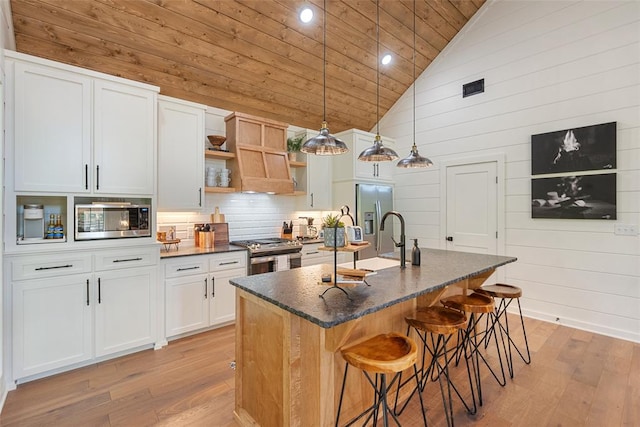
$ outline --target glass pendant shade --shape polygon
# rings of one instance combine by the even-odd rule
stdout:
[[[366,149],[359,154],[358,160],[368,162],[392,161],[399,157],[395,151],[389,148],[383,146],[381,138],[379,134],[376,134],[374,141],[374,145]]]
[[[323,122],[319,134],[305,141],[301,148],[301,151],[308,154],[323,155],[333,155],[342,154],[348,152],[348,148],[344,142],[329,133],[326,122]]]
[[[397,163],[397,167],[404,168],[424,168],[429,167],[434,165],[431,160],[425,157],[421,156],[418,151],[416,146],[414,142],[410,154],[406,158],[402,159]]]

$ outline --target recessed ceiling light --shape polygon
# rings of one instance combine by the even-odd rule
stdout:
[[[309,23],[313,18],[313,11],[310,7],[305,7],[300,13],[299,15],[300,19],[303,23]]]
[[[387,65],[391,62],[392,58],[393,57],[389,54],[385,54],[382,58],[381,62],[383,65]]]

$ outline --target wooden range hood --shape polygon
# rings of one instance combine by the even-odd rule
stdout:
[[[232,184],[242,192],[256,192],[282,194],[293,194],[294,188],[286,148],[287,124],[241,113],[235,112],[225,118],[226,126],[227,146],[230,151],[235,153],[236,157],[230,163]]]

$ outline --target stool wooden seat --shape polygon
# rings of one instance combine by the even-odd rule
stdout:
[[[445,298],[440,301],[444,306],[470,314],[466,330],[461,335],[456,353],[456,363],[459,363],[463,350],[469,348],[468,352],[472,360],[479,405],[483,405],[480,369],[480,359],[484,363],[496,381],[502,386],[506,385],[506,380],[500,348],[496,333],[490,334],[491,331],[495,332],[494,328],[498,321],[495,311],[494,299],[490,296],[483,293],[474,292],[469,295],[456,295]],[[500,366],[499,373],[493,368],[487,359],[480,351],[481,343],[485,343],[485,350],[488,345],[488,339],[493,335]],[[481,318],[486,315],[489,323],[484,331],[478,331],[478,326]],[[505,345],[501,328],[499,330],[504,349]]]
[[[483,286],[475,291],[478,293],[486,294],[495,298],[520,298],[522,295],[522,289],[518,287],[512,285],[504,284],[496,284],[492,285]]]
[[[459,311],[449,309],[444,307],[435,306],[431,307],[418,308],[413,316],[405,318],[405,320],[409,326],[431,333],[448,335],[456,333],[467,324],[467,319],[465,315]]]
[[[395,414],[389,410],[387,399],[387,390],[392,387],[402,371],[412,367],[417,380],[416,362],[418,355],[417,346],[414,340],[409,337],[394,333],[376,335],[364,341],[341,349],[341,353],[346,362],[345,370],[336,419],[336,426],[338,426],[348,369],[350,365],[362,370],[369,382],[375,390],[374,400],[373,404],[359,415],[351,420],[345,425],[349,426],[367,414],[365,425],[373,416],[375,424],[381,405],[384,425],[388,424],[389,413],[399,427],[400,424]],[[427,425],[425,412],[422,398],[420,398],[422,414],[425,427]],[[394,378],[387,384],[386,374],[395,374]],[[370,379],[369,372],[375,373],[375,380]]]
[[[506,333],[508,345],[504,352],[508,353],[507,362],[509,372],[511,379],[514,376],[512,348],[516,350],[525,364],[531,364],[531,357],[520,303],[519,299],[522,295],[522,289],[513,285],[499,283],[498,284],[483,286],[477,290],[477,292],[491,297],[500,299],[499,303],[496,307],[496,315],[500,329]],[[521,325],[525,344],[526,356],[515,343],[511,335],[507,313],[507,309],[513,300],[517,301]],[[495,333],[495,328],[489,331],[489,333]],[[485,341],[485,346],[487,345],[487,341]]]
[[[389,333],[376,336],[365,341],[343,349],[342,348],[341,353],[346,362],[355,367],[367,371],[377,373],[396,373],[411,367],[417,361],[417,347],[414,341],[407,337],[394,333]]]
[[[463,348],[465,355],[464,359],[467,369],[469,388],[471,393],[472,405],[467,403],[449,375],[449,362],[455,355],[449,357],[449,352],[455,352],[455,348],[451,350],[448,349],[448,343],[453,336],[466,328],[467,318],[464,312],[440,306],[417,308],[412,316],[404,318],[408,325],[407,336],[413,327],[423,344],[423,355],[421,365],[417,372],[419,376],[419,381],[403,405],[398,409],[398,399],[400,388],[408,384],[411,378],[402,383],[401,377],[398,383],[398,391],[394,408],[394,412],[399,415],[403,412],[410,400],[416,393],[420,394],[424,389],[429,379],[439,382],[441,395],[448,426],[453,427],[453,419],[452,388],[470,414],[475,414],[476,410],[475,396],[465,347]],[[431,355],[427,365],[426,354]]]
[[[489,313],[494,311],[494,302],[492,298],[486,295],[475,292],[469,295],[457,295],[445,298],[440,301],[446,307],[452,308],[461,311],[472,313]]]

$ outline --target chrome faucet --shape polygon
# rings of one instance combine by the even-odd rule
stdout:
[[[380,231],[384,231],[384,226],[386,218],[390,215],[393,215],[399,218],[401,225],[401,231],[400,242],[395,241],[392,235],[391,239],[392,239],[396,247],[400,247],[400,268],[406,268],[405,239],[405,222],[403,216],[399,212],[395,211],[387,211],[382,217],[380,224]],[[380,236],[378,239],[378,253],[379,249]]]

